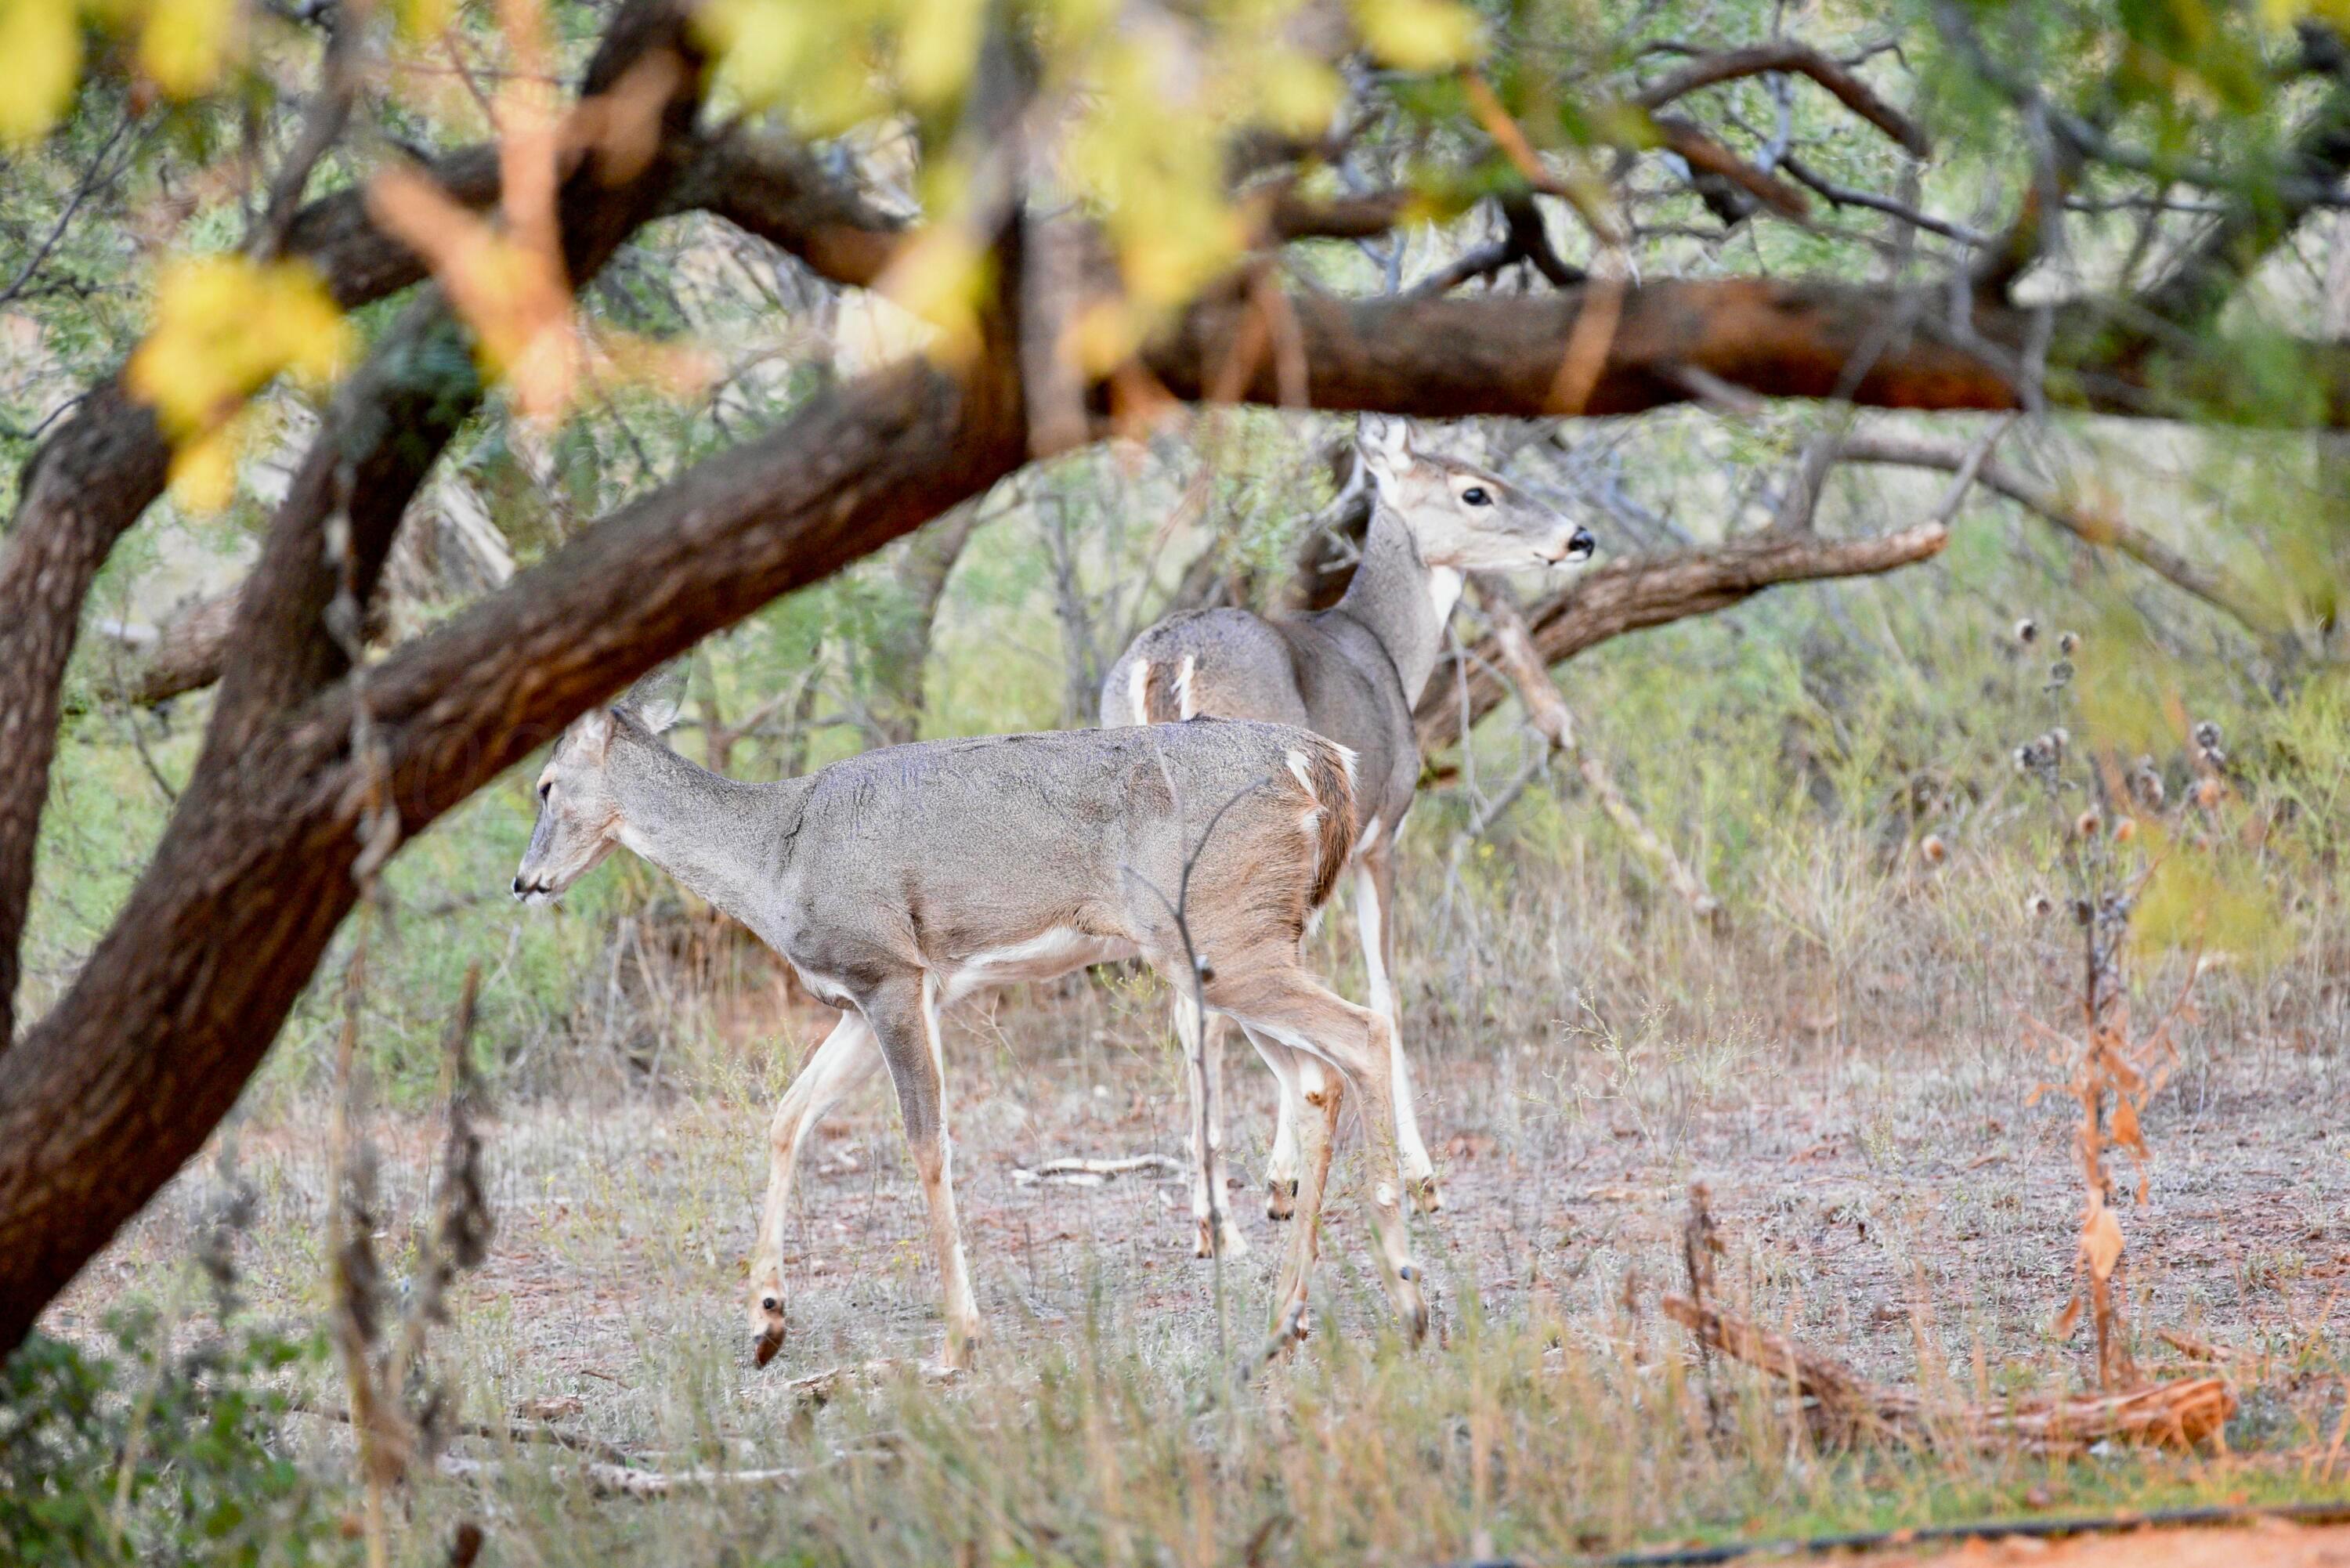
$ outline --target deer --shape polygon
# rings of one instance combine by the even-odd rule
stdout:
[[[1241,608],[1215,608],[1171,615],[1139,633],[1106,675],[1099,702],[1103,728],[1175,724],[1199,718],[1261,720],[1296,727],[1336,740],[1358,757],[1360,827],[1350,859],[1371,1010],[1385,1021],[1399,1147],[1407,1187],[1423,1213],[1441,1207],[1436,1173],[1417,1123],[1393,981],[1394,848],[1415,794],[1421,765],[1411,715],[1438,662],[1451,615],[1471,571],[1552,569],[1590,560],[1593,537],[1571,517],[1482,468],[1422,449],[1405,421],[1366,418],[1357,431],[1356,483],[1367,474],[1373,491],[1369,524],[1354,578],[1336,607],[1295,618],[1267,618]],[[1222,1201],[1221,1116],[1197,1114],[1199,1100],[1221,1107],[1222,1019],[1201,1017],[1177,988],[1178,1037],[1202,1041],[1190,1055],[1189,1089],[1193,1100],[1192,1196],[1200,1257],[1247,1250]],[[1275,1037],[1247,1032],[1280,1085],[1278,1121],[1266,1170],[1268,1217],[1284,1220],[1295,1211],[1299,1189],[1299,1110],[1316,1070]]]
[[[527,905],[556,900],[619,846],[627,848],[759,936],[840,1017],[784,1094],[769,1128],[769,1172],[749,1270],[754,1362],[764,1367],[785,1343],[784,1228],[800,1147],[831,1105],[886,1064],[928,1210],[929,1238],[942,1290],[946,1368],[970,1367],[983,1334],[957,1220],[943,1079],[941,1011],[979,987],[1052,979],[1084,966],[1139,957],[1197,1004],[1315,1065],[1299,1118],[1300,1210],[1310,1221],[1322,1207],[1346,1085],[1355,1086],[1377,1180],[1365,1182],[1372,1251],[1406,1332],[1417,1341],[1429,1319],[1401,1208],[1393,1140],[1392,1056],[1383,1016],[1342,999],[1302,967],[1302,933],[1355,851],[1356,760],[1341,744],[1297,729],[1251,721],[943,740],[880,748],[780,783],[741,783],[695,764],[667,743],[684,683],[668,670],[569,724],[538,774],[536,823],[511,887]],[[1300,1223],[1275,1290],[1274,1344],[1305,1334],[1316,1225]]]

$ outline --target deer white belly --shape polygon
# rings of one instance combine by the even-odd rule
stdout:
[[[1128,940],[1103,937],[1071,928],[1053,928],[1019,942],[977,951],[936,969],[942,1001],[949,1004],[983,987],[1054,978],[1093,963],[1113,961],[1138,955],[1139,948]]]

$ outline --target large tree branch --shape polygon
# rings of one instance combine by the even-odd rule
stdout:
[[[1830,540],[1809,535],[1759,534],[1676,555],[1615,561],[1586,572],[1575,585],[1541,601],[1526,618],[1542,665],[1556,665],[1601,642],[1627,633],[1727,608],[1777,584],[1878,574],[1929,559],[1943,549],[1949,535],[1942,524],[1930,523],[1883,535],[1852,540]],[[1463,732],[1511,695],[1508,683],[1495,672],[1503,666],[1503,652],[1487,639],[1471,650],[1465,674],[1458,659],[1448,659],[1437,670],[1413,717],[1422,753],[1434,754],[1458,742]]]
[[[0,549],[0,754],[10,762],[0,773],[0,1051],[11,1039],[22,928],[32,884],[34,853],[61,714],[61,688],[91,582],[119,540],[163,492],[171,452],[150,410],[126,394],[117,372],[100,384],[34,457],[20,478],[18,509]],[[871,281],[898,224],[823,173],[805,153],[775,142],[726,133],[697,141],[660,203],[663,213],[710,204],[731,222],[798,256],[821,275],[851,285]],[[422,280],[425,265],[410,247],[375,224],[360,186],[309,202],[286,223],[278,249],[317,268],[337,303],[350,309],[387,297]],[[484,145],[452,151],[420,167],[453,202],[477,211],[496,202],[500,186],[498,149]],[[211,682],[217,668],[180,671],[181,690]]]
[[[255,1069],[357,895],[353,875],[367,772],[350,750],[357,692],[345,681],[277,724],[255,766],[199,773],[145,877],[63,1002],[0,1061],[0,1348],[16,1343],[43,1304],[203,1143]],[[704,463],[585,534],[548,562],[369,670],[364,692],[405,832],[419,831],[635,674],[787,591],[817,580],[992,483],[1026,457],[1018,397],[1003,382],[974,390],[917,361],[819,398],[782,429]]]
[[[1700,377],[1769,397],[1841,398],[1866,407],[2002,410],[2023,408],[2044,339],[2044,398],[2064,406],[2137,416],[2228,417],[2277,424],[2350,426],[2350,345],[2303,343],[2291,402],[2280,402],[2272,378],[2226,346],[2154,337],[2139,314],[2085,300],[2041,311],[1960,298],[1955,317],[1950,289],[1740,278],[1626,285],[1607,279],[1541,296],[1352,300],[1305,294],[1292,299],[1311,406],[1444,417],[1627,414],[1690,400]],[[1225,293],[1202,302],[1145,353],[1145,363],[1179,398],[1201,399],[1212,385],[1247,400],[1280,404],[1277,371],[1248,299]],[[1575,336],[1586,305],[1596,305],[1602,331]]]

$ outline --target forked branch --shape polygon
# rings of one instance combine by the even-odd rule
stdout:
[[[1855,540],[1828,540],[1807,535],[1760,534],[1688,552],[1614,562],[1590,570],[1574,586],[1536,604],[1526,618],[1536,657],[1544,666],[1553,666],[1614,637],[1728,607],[1781,583],[1879,574],[1932,558],[1947,545],[1947,528],[1928,524],[1887,535]],[[1467,722],[1472,725],[1511,694],[1508,683],[1496,673],[1503,652],[1490,637],[1473,649],[1464,674],[1449,662],[1440,666],[1414,718],[1422,753],[1434,754],[1456,742],[1463,730],[1462,697],[1468,701]]]

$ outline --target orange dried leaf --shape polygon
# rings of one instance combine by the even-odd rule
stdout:
[[[2094,1202],[2081,1235],[2081,1252],[2094,1277],[2101,1282],[2110,1278],[2124,1251],[2124,1236],[2113,1210],[2100,1199]]]
[[[2116,1146],[2129,1149],[2142,1159],[2147,1156],[2148,1150],[2143,1137],[2137,1111],[2135,1104],[2128,1096],[2116,1096],[2112,1117],[2111,1142]]]

